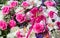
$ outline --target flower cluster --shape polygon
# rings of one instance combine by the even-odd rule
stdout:
[[[4,16],[8,16],[9,14],[10,18],[9,17],[5,17],[6,19],[3,20],[3,21],[2,20],[0,20],[0,28],[1,30],[7,30],[9,28],[10,30],[13,29],[14,30],[13,28],[16,27],[16,26],[20,28],[17,30],[15,29],[16,31],[14,31],[17,38],[28,38],[30,34],[32,32],[32,29],[34,31],[35,34],[43,34],[47,32],[51,32],[51,30],[53,30],[53,29],[57,29],[57,30],[60,29],[60,21],[58,20],[60,18],[58,15],[58,10],[55,8],[55,2],[51,0],[48,0],[44,2],[44,4],[45,6],[43,6],[41,5],[42,3],[39,0],[37,5],[37,3],[36,0],[35,1],[30,0],[28,1],[28,0],[24,1],[20,5],[18,1],[10,1],[9,5],[6,5],[2,7],[2,13]],[[7,18],[9,18],[9,20],[6,20]],[[18,7],[20,7],[19,9]],[[4,20],[6,20],[5,22]],[[21,31],[18,30],[21,30]],[[28,28],[28,27],[30,27]],[[23,29],[21,30],[21,29]],[[18,31],[16,32],[16,31]],[[23,34],[22,33],[23,32]],[[30,24],[30,25],[29,24]],[[23,31],[22,30],[23,30]],[[22,31],[22,32],[21,31]],[[37,38],[38,38],[38,37]]]

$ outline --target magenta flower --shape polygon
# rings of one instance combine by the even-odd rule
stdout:
[[[23,23],[26,19],[25,14],[16,14],[16,19],[19,23]]]
[[[38,13],[38,9],[39,8],[35,7],[31,9],[30,12],[35,15],[36,15],[37,11]]]
[[[23,38],[24,37],[22,33],[19,31],[16,33],[16,37],[19,38]]]
[[[38,23],[42,21],[42,20],[46,22],[46,17],[43,15],[39,16],[38,16],[35,21]]]
[[[57,23],[57,25],[60,25],[60,22],[59,21],[55,23]]]
[[[21,5],[22,6],[25,8],[26,8],[30,5],[27,1],[23,1]]]
[[[39,9],[39,12],[42,12],[43,10],[43,8],[41,6]]]
[[[35,21],[35,18],[30,18],[30,22],[32,25]]]
[[[54,13],[56,12],[50,11],[48,14],[49,17],[52,18],[54,17]]]
[[[10,28],[11,28],[16,26],[16,22],[14,20],[10,20],[9,22]]]
[[[10,3],[10,7],[13,8],[17,6],[18,5],[18,1],[13,1]]]
[[[58,20],[56,23],[57,24],[59,31],[60,29],[60,22]]]
[[[40,23],[35,23],[33,29],[35,33],[40,33],[44,32],[44,25]]]
[[[7,23],[4,21],[0,20],[0,29],[5,30],[7,29]]]
[[[45,4],[47,7],[52,6],[56,5],[55,4],[54,2],[50,1],[46,1]]]
[[[2,9],[2,14],[7,15],[5,14],[9,14],[10,10],[10,7],[8,6],[3,6]]]

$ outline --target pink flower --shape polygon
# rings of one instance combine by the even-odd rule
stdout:
[[[16,14],[16,19],[19,23],[23,23],[26,19],[25,14]]]
[[[9,22],[10,28],[11,28],[16,26],[16,22],[14,20],[10,20]]]
[[[40,33],[44,32],[44,25],[40,23],[35,23],[33,29],[35,33]]]
[[[13,8],[17,6],[18,5],[18,1],[13,1],[10,3],[10,7]]]
[[[30,22],[32,25],[35,21],[35,18],[30,18]]]
[[[54,13],[56,12],[50,11],[48,14],[49,17],[52,18],[54,17]]]
[[[47,7],[52,6],[54,6],[56,4],[52,1],[46,1],[45,4]]]
[[[40,7],[39,10],[39,12],[42,12],[43,11],[43,7]]]
[[[22,33],[19,31],[16,33],[16,37],[19,38],[23,38],[24,37]]]
[[[39,16],[38,16],[35,21],[38,23],[43,20],[44,21],[46,22],[46,17],[43,15]]]
[[[5,30],[7,29],[7,23],[4,21],[0,20],[0,29]]]
[[[59,31],[60,29],[60,22],[59,21],[55,23],[57,24]]]
[[[58,26],[59,24],[60,26],[60,22],[56,22]]]
[[[22,6],[25,8],[29,6],[29,3],[27,1],[23,1],[21,5]]]
[[[31,9],[30,12],[35,15],[36,15],[37,11],[38,13],[38,9],[39,8],[35,7]]]
[[[8,6],[3,6],[2,9],[2,14],[7,15],[5,14],[9,14],[10,10],[10,7]]]

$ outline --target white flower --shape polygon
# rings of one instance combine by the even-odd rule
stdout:
[[[36,38],[35,33],[32,29],[32,31],[29,37],[30,38]]]
[[[29,23],[27,26],[28,31],[29,29],[32,25]]]
[[[38,0],[34,0],[34,1],[38,8],[42,3],[42,2]]]
[[[16,27],[11,28],[10,33],[17,32],[15,31],[19,30],[19,27],[16,26]]]
[[[24,13],[24,11],[23,7],[19,7],[21,6],[17,7],[18,8],[14,11],[17,13]]]
[[[16,38],[16,34],[19,30],[22,34],[23,32],[23,36],[24,34],[23,29],[21,29],[18,27],[13,27],[10,31],[10,32],[7,36],[7,38]]]
[[[60,21],[60,17],[56,17],[56,21]]]
[[[11,1],[7,1],[7,5],[10,5]]]
[[[33,14],[30,13],[32,12],[28,12],[27,11],[26,16],[29,21],[30,19]]]
[[[53,35],[52,38],[55,38]]]
[[[58,26],[54,25],[54,29],[58,29]]]
[[[44,12],[44,14],[47,18],[48,17],[48,13]]]
[[[9,33],[7,36],[7,38],[15,38],[16,36],[16,32],[12,32],[14,33]]]
[[[27,7],[27,9],[31,9],[33,6],[34,5],[29,5],[31,6]]]
[[[39,0],[27,0],[31,5],[31,2],[35,2],[34,3],[38,8],[40,6],[42,2]]]
[[[56,13],[58,13],[58,9],[57,11],[56,7],[49,7],[47,10],[47,12],[54,11]]]
[[[0,37],[1,38],[3,38],[3,36]]]
[[[0,11],[0,20],[3,20],[3,16],[4,17],[2,13],[2,11]]]
[[[53,23],[51,19],[52,18],[47,18],[47,23]]]
[[[45,6],[41,6],[43,7],[43,13],[47,18],[48,16],[48,12],[45,10],[47,10]]]
[[[33,0],[25,0],[29,2],[35,1]]]

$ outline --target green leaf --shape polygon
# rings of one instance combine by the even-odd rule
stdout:
[[[7,0],[0,0],[0,4],[5,4]]]

